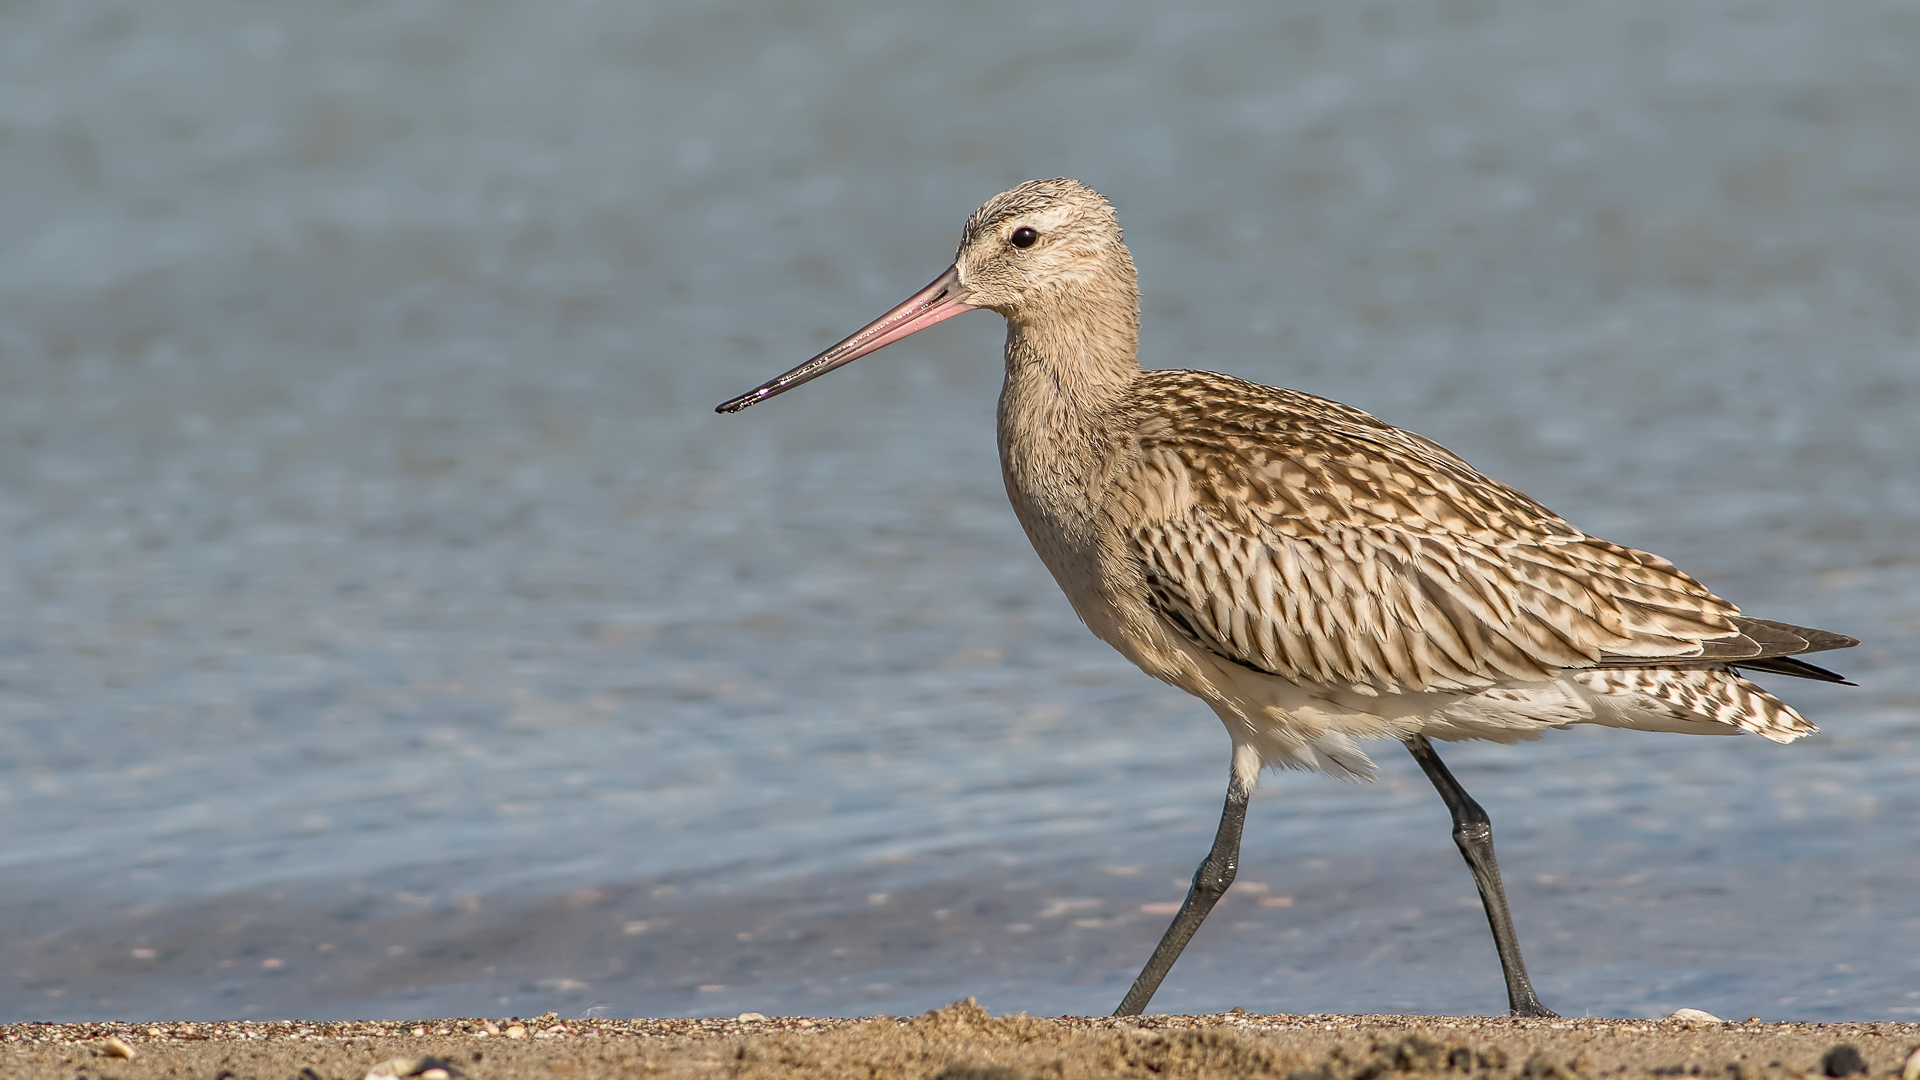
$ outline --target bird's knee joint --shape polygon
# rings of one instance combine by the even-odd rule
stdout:
[[[1225,894],[1237,876],[1237,868],[1231,865],[1220,867],[1203,864],[1195,876],[1193,886],[1195,892],[1216,901]]]
[[[1492,835],[1492,827],[1489,821],[1470,821],[1457,824],[1452,834],[1457,842],[1463,845],[1478,845],[1491,843]]]

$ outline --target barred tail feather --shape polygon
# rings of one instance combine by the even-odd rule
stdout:
[[[1819,730],[1790,706],[1727,667],[1678,668],[1600,668],[1566,672],[1563,677],[1586,691],[1596,710],[1593,722],[1613,726],[1700,733],[1748,731],[1782,744]]]

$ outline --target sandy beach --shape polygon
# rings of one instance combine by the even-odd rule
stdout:
[[[356,1080],[370,1076],[567,1077],[866,1077],[875,1080],[1072,1080],[1101,1077],[1285,1077],[1289,1080],[1368,1080],[1398,1074],[1485,1080],[1580,1080],[1617,1075],[1755,1080],[1856,1075],[1913,1078],[1920,1065],[1920,1023],[1789,1023],[1653,1020],[1229,1014],[1130,1018],[995,1016],[971,999],[913,1018],[824,1019],[795,1017],[649,1020],[514,1018],[409,1021],[18,1024],[0,1027],[0,1076],[22,1080],[41,1077]]]

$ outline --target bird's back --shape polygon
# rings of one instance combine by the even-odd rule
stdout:
[[[1204,372],[1143,372],[1128,421],[1139,449],[1131,499],[1115,503],[1151,585],[1165,595],[1164,608],[1236,658],[1277,673],[1380,689],[1457,689],[1592,665],[1609,655],[1666,658],[1699,655],[1702,641],[1734,634],[1737,609],[1662,558],[1587,536],[1535,500],[1483,475],[1440,445],[1334,401]]]
[[[1757,711],[1748,728],[1778,737],[1812,728],[1726,665],[1853,643],[1851,639],[1751,619],[1663,558],[1586,535],[1532,498],[1484,475],[1440,445],[1338,402],[1207,372],[1144,371],[1103,425],[1113,434],[1098,499],[1107,537],[1099,579],[1106,592],[1136,593],[1126,653],[1148,670],[1213,700],[1251,695],[1263,677],[1373,715],[1436,718],[1424,729],[1443,738],[1485,734],[1441,715],[1468,698],[1539,712],[1539,727],[1582,720],[1613,723],[1589,702],[1544,703],[1535,692],[1680,702],[1672,730],[1692,730],[1696,713],[1726,724],[1742,709]],[[1159,654],[1204,652],[1198,680],[1171,676],[1186,666]],[[1209,657],[1238,668],[1224,679],[1206,675]],[[1639,720],[1620,714],[1624,726],[1660,726]]]

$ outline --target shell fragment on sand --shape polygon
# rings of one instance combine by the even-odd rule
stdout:
[[[447,1080],[465,1075],[458,1068],[436,1057],[422,1056],[415,1058],[394,1058],[374,1065],[365,1075],[364,1080],[407,1080]]]

